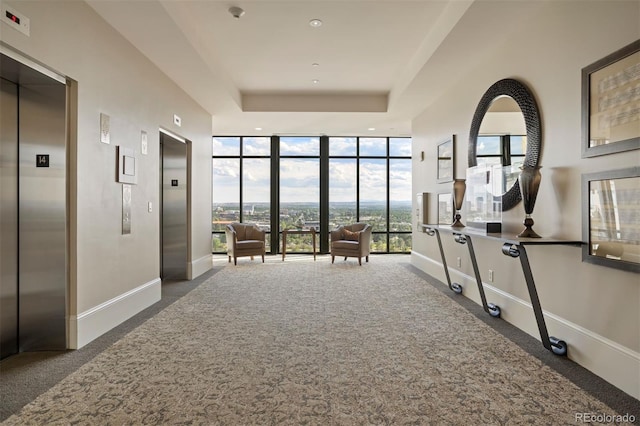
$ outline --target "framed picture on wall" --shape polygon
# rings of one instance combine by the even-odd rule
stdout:
[[[640,79],[640,39],[582,69],[582,158],[590,157],[637,149],[640,148],[640,98],[637,93]]]
[[[640,166],[617,170],[586,174],[582,175],[582,193],[583,239],[586,243],[583,247],[583,261],[610,267],[636,272],[640,272]]]
[[[453,182],[454,172],[454,142],[455,136],[450,136],[452,137],[437,145],[437,183]]]
[[[438,224],[449,225],[453,224],[453,218],[454,214],[453,209],[452,193],[439,193],[437,203],[437,210]]]

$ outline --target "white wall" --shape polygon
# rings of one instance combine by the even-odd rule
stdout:
[[[159,259],[159,127],[167,129],[191,142],[192,168],[192,200],[189,256],[189,271],[193,278],[211,268],[210,243],[211,170],[211,116],[190,98],[82,1],[13,1],[6,3],[30,19],[31,33],[29,38],[2,23],[2,42],[75,81],[72,98],[76,96],[77,117],[73,114],[71,126],[70,221],[71,242],[69,311],[70,347],[79,347],[158,300],[160,296]],[[132,234],[121,235],[122,199],[121,184],[115,182],[116,145],[134,149],[138,159],[138,184],[132,188]],[[101,144],[99,137],[99,113],[109,114],[111,121],[111,145]],[[148,133],[148,155],[140,155],[141,130]],[[173,113],[182,117],[182,128],[173,125]],[[148,201],[153,204],[153,213],[147,210]]]
[[[526,2],[476,1],[423,71],[424,76],[434,79],[434,89],[442,92],[413,122],[414,161],[413,192],[430,192],[430,216],[435,216],[436,192],[450,192],[451,184],[437,184],[435,180],[436,145],[449,135],[456,134],[456,177],[465,177],[469,129],[477,103],[490,85],[503,78],[515,78],[528,85],[537,100],[542,120],[542,181],[534,212],[535,230],[543,236],[581,240],[581,174],[640,165],[640,153],[636,151],[581,159],[581,68],[640,38],[640,3],[636,1],[588,1]],[[550,334],[566,340],[569,346],[568,356],[633,396],[640,399],[640,280],[637,274],[581,262],[581,248],[565,246],[527,247],[531,265]],[[519,261],[500,254],[501,243],[475,238],[474,245],[482,278],[487,284],[487,298],[501,306],[503,318],[534,336],[539,337]],[[455,243],[444,234],[444,246],[453,279],[464,283],[464,295],[480,302],[466,247]],[[413,234],[413,263],[444,282],[445,277],[436,240],[418,231]],[[503,229],[519,232],[525,211],[521,204],[503,215]],[[494,282],[487,283],[489,268],[494,271]],[[456,268],[456,257],[462,258],[462,268]],[[421,151],[425,151],[425,162],[418,159]]]

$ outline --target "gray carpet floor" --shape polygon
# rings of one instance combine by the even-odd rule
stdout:
[[[283,263],[272,256],[266,263],[243,261],[236,267],[218,261],[216,269],[192,283],[164,283],[162,301],[81,350],[54,354],[21,354],[0,363],[2,415],[7,424],[520,424],[574,424],[576,413],[629,414],[640,418],[639,402],[565,358],[548,353],[538,341],[500,320],[489,317],[481,308],[410,265],[407,256],[372,256],[371,262],[359,267],[354,259],[332,265],[328,257],[293,256]],[[29,392],[27,399],[18,395]]]

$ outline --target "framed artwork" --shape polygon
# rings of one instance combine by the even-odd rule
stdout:
[[[640,77],[640,39],[632,43],[596,62],[582,69],[582,157],[584,158],[632,150],[640,148],[640,98],[637,94]]]
[[[453,223],[454,219],[453,204],[452,197],[452,193],[439,193],[438,195],[437,210],[438,224],[449,225]]]
[[[586,243],[583,247],[583,261],[610,267],[636,272],[640,272],[640,166],[617,170],[586,174],[582,175],[582,193],[583,239]]]
[[[437,145],[437,183],[453,182],[454,173],[454,136]]]

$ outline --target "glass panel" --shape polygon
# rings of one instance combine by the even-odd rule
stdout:
[[[329,229],[334,229],[338,226],[356,223],[356,159],[331,159],[329,162]]]
[[[387,186],[386,159],[378,160],[360,160],[360,192],[359,196],[360,216],[359,221],[367,223],[371,225],[374,231],[386,231],[387,208],[386,203]]]
[[[410,157],[412,153],[412,138],[389,138],[389,156],[405,156]]]
[[[268,232],[270,231],[270,159],[243,159],[243,222],[248,223],[255,223],[262,229]]]
[[[501,138],[498,136],[478,136],[477,143],[477,148],[476,155],[501,155]]]
[[[372,252],[383,253],[387,253],[387,233],[383,234],[372,234],[370,250]]]
[[[212,237],[212,253],[226,253],[227,251],[226,238],[226,234],[222,233],[223,234],[213,234]]]
[[[390,219],[389,224],[389,231],[412,231],[412,205],[411,184],[412,178],[411,174],[412,170],[412,163],[410,159],[391,159],[389,162],[389,180],[390,208],[389,215]]]
[[[240,138],[238,137],[214,137],[213,139],[212,152],[213,156],[239,156]]]
[[[394,253],[411,253],[411,248],[412,238],[411,234],[389,234],[389,252]]]
[[[240,181],[239,164],[240,159],[212,159],[212,231],[224,231],[227,223],[239,221],[240,217],[240,196],[239,185]]]
[[[340,137],[331,137],[329,140],[329,156],[357,156],[357,151],[356,138]]]
[[[527,137],[523,136],[511,135],[510,138],[510,152],[512,156],[523,156],[526,154],[527,144]]]
[[[289,155],[294,156],[319,156],[319,137],[280,137],[280,155],[285,156]]]
[[[243,156],[270,156],[271,148],[271,141],[270,137],[243,137]]]
[[[360,145],[359,156],[387,156],[386,138],[360,138]]]
[[[309,229],[313,227],[319,230],[319,159],[281,159],[280,164],[280,231],[284,229]]]

